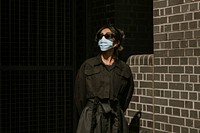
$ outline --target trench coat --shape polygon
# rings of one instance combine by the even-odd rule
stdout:
[[[104,65],[99,54],[98,56],[88,59],[82,64],[78,72],[75,83],[74,98],[76,106],[80,116],[78,125],[77,129],[77,133],[128,133],[128,125],[126,120],[124,114],[129,104],[133,94],[134,86],[132,74],[130,69],[128,65],[124,62],[116,58],[114,64],[110,66]]]

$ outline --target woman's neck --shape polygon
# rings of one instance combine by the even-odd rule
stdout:
[[[109,51],[111,50],[103,52],[101,54],[101,58],[104,64],[107,65],[112,65],[113,64],[115,60],[114,59],[113,51]]]

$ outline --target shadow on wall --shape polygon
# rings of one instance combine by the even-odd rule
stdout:
[[[134,116],[131,121],[129,125],[129,133],[140,133],[140,120],[142,113],[141,111],[138,111]]]

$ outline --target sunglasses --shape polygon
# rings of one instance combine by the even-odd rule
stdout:
[[[99,34],[97,37],[98,40],[102,39],[103,35],[106,39],[110,40],[113,40],[114,36],[112,33],[107,33],[105,34]]]

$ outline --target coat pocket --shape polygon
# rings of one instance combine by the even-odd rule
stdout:
[[[91,69],[89,70],[85,70],[85,74],[86,76],[90,76],[101,72],[100,71],[99,69]]]
[[[131,76],[131,74],[125,71],[116,71],[116,74],[121,77],[127,79]]]
[[[85,70],[86,82],[86,86],[88,93],[94,93],[94,91],[97,87],[98,89],[100,85],[99,80],[100,70],[95,68],[91,69]],[[87,94],[90,95],[94,95],[92,94]]]
[[[130,76],[131,76],[128,72],[124,71],[116,71],[116,75],[115,73],[116,76],[114,77],[115,85],[114,85],[117,91],[118,89],[119,93],[125,92],[123,91],[126,89]]]

